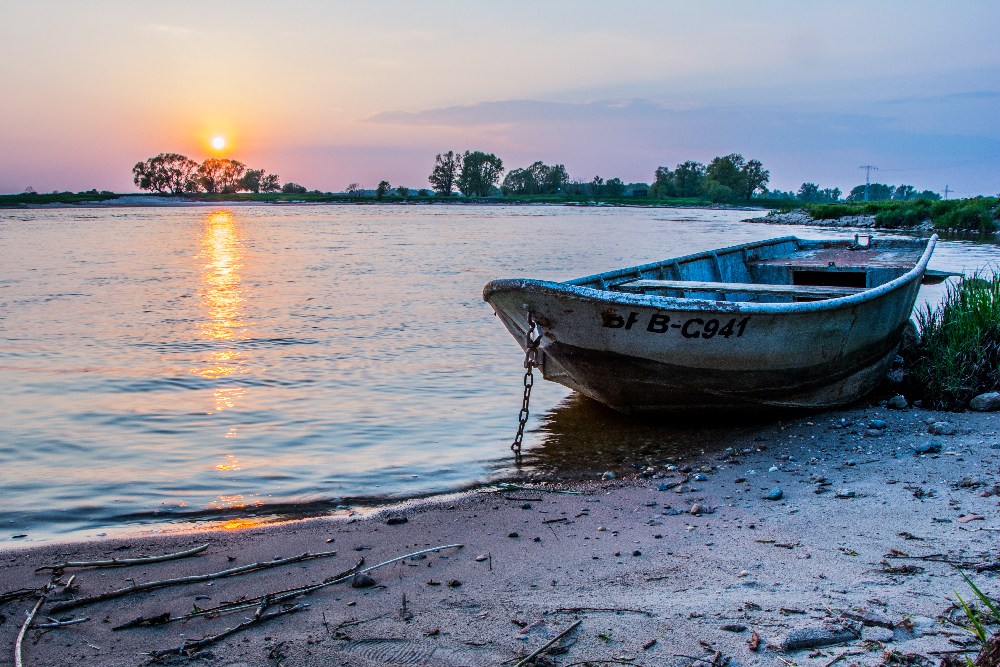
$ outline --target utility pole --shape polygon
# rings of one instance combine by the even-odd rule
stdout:
[[[949,187],[947,184],[944,193],[945,197],[943,198],[946,200],[948,199]]]
[[[871,170],[878,170],[878,166],[866,165],[858,168],[866,170],[866,177],[865,198],[865,202],[869,201],[869,194],[870,174]]]

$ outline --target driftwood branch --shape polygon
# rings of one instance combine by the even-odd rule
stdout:
[[[299,604],[289,608],[266,614],[262,613],[266,605],[263,601],[253,617],[234,627],[197,641],[189,642],[175,648],[154,651],[148,654],[154,659],[173,654],[179,655],[191,652],[202,648],[243,630],[280,616],[296,612],[308,608],[309,604]]]
[[[348,580],[356,574],[369,572],[376,569],[414,556],[449,548],[462,548],[464,544],[451,544],[426,549],[401,556],[364,569],[359,569],[364,561],[363,557],[353,568],[329,578],[318,584],[269,593],[263,596],[239,601],[231,604],[203,610],[175,618],[164,617],[164,615],[148,618],[141,617],[112,629],[117,630],[147,625],[153,623],[158,624],[167,623],[177,620],[185,620],[199,616],[205,616],[251,608],[268,597],[270,605],[311,593]]]
[[[314,586],[304,586],[266,594],[258,597],[243,599],[233,602],[227,603],[175,617],[171,617],[169,612],[149,617],[140,616],[121,625],[112,628],[113,632],[131,628],[165,624],[177,621],[184,621],[203,616],[210,616],[247,609],[256,606],[268,597],[270,605],[303,595],[312,590]],[[340,580],[354,575],[365,561],[362,557],[354,567],[333,577],[327,578],[324,583],[331,582],[335,579]]]
[[[100,567],[121,567],[161,562],[189,557],[205,551],[209,545],[205,544],[185,551],[154,557],[150,556],[124,559],[115,559],[96,561],[65,562],[36,568],[35,572],[46,570],[60,571],[69,568]]]
[[[191,583],[196,583],[248,573],[302,561],[334,556],[338,552],[306,553],[298,556],[261,563],[255,563],[219,572],[202,575],[198,575],[145,583],[92,596],[62,602],[53,606],[52,612],[58,612],[76,608],[94,603],[160,588]]]
[[[50,622],[48,623],[34,625],[33,627],[37,629],[52,629],[69,626],[89,621],[90,619],[86,617],[68,620],[69,621],[61,621],[47,617]]]
[[[45,601],[45,595],[39,597],[38,601],[32,610],[28,615],[17,636],[15,643],[15,667],[23,667],[22,656],[22,646],[24,637],[32,623],[39,609]]]
[[[20,589],[8,591],[0,594],[0,604],[2,604],[12,600],[21,599],[42,594],[45,589]]]
[[[560,607],[555,610],[556,613],[568,613],[591,612],[626,612],[631,613],[644,614],[649,617],[653,616],[652,612],[640,609],[626,608],[607,608],[585,607],[572,607],[568,608],[564,607]]]
[[[582,623],[582,620],[578,620],[568,628],[550,641],[519,662],[514,667],[522,667],[532,661],[566,636]]]

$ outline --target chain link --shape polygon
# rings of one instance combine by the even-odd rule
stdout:
[[[538,367],[538,348],[541,341],[541,334],[538,326],[529,312],[527,316],[528,328],[525,335],[525,357],[524,366],[526,370],[523,381],[524,387],[522,405],[519,415],[519,426],[514,441],[510,448],[520,457],[524,429],[528,418],[531,389],[534,381],[533,374],[533,368]]]

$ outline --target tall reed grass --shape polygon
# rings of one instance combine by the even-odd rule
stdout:
[[[918,390],[922,391],[924,405],[933,409],[963,410],[974,396],[1000,388],[1000,276],[996,273],[986,276],[976,274],[948,287],[945,299],[935,309],[928,306],[917,312],[917,322],[921,333],[920,340],[909,361],[911,380]]]

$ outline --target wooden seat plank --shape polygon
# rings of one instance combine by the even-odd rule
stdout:
[[[666,280],[656,280],[643,279],[615,285],[612,290],[629,292],[643,292],[649,290],[673,290],[685,292],[726,293],[739,293],[820,298],[833,298],[847,296],[865,292],[868,288],[828,286],[794,285],[732,283],[692,281]]]

